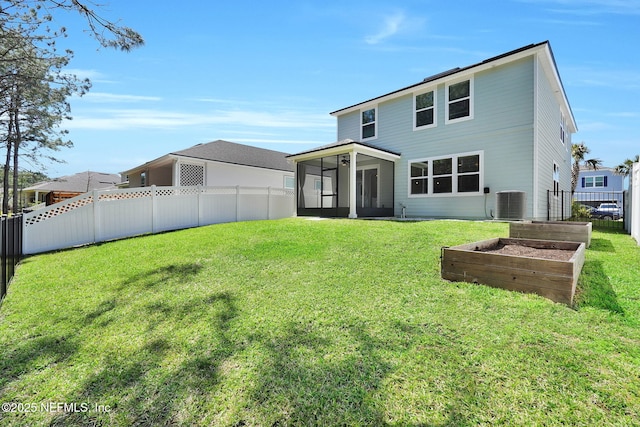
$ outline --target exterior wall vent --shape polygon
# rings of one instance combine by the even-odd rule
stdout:
[[[526,211],[526,193],[521,191],[501,191],[496,193],[496,219],[509,220],[521,220],[525,219]]]

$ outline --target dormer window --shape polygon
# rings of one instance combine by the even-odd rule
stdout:
[[[361,113],[361,140],[376,138],[377,134],[377,108],[370,108],[372,109],[362,110]]]

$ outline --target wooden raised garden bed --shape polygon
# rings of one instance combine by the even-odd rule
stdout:
[[[488,240],[451,247],[442,248],[441,272],[442,278],[453,281],[462,281],[487,285],[510,290],[537,294],[559,303],[572,304],[577,282],[585,259],[585,243],[527,239],[495,238]]]
[[[514,238],[537,239],[545,240],[564,241],[583,242],[587,248],[590,246],[592,230],[592,222],[552,221],[524,221],[522,222],[511,222],[509,225],[509,237]]]

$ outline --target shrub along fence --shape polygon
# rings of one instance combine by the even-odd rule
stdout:
[[[24,234],[23,253],[32,254],[139,235],[200,226],[218,223],[291,217],[294,213],[294,190],[278,188],[248,187],[147,187],[89,192],[45,208],[25,214],[23,226]]]
[[[8,217],[4,216],[0,217],[0,237],[1,241],[0,246],[1,275],[0,280],[0,302],[2,301],[7,292],[9,283],[14,275],[16,264],[19,262],[22,255],[22,221],[23,217],[20,215]]]

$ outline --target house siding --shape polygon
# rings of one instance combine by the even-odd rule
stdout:
[[[406,214],[412,216],[476,218],[489,218],[494,209],[496,191],[517,190],[527,192],[527,215],[533,216],[533,201],[531,195],[533,191],[533,133],[534,107],[533,101],[534,81],[534,61],[533,56],[477,73],[457,77],[456,81],[472,77],[474,90],[474,119],[445,124],[445,83],[433,87],[436,91],[436,113],[437,127],[413,131],[413,95],[406,95],[378,104],[378,135],[376,139],[366,142],[378,147],[400,153],[402,158],[396,162],[395,175],[395,214],[399,215],[402,205],[406,206]],[[483,152],[483,161],[481,187],[490,187],[490,194],[433,196],[421,197],[409,197],[408,165],[411,160],[451,155],[471,152]],[[338,115],[338,138],[359,140],[359,111]],[[416,88],[416,92],[424,91],[425,87]]]
[[[205,170],[205,185],[210,186],[257,186],[264,187],[283,188],[285,176],[293,177],[295,173],[289,172],[281,171],[219,162],[207,162]]]
[[[547,219],[547,197],[548,190],[553,190],[553,163],[557,164],[560,170],[560,191],[570,192],[571,172],[571,135],[568,131],[563,144],[560,137],[561,109],[541,65],[536,62],[537,70],[536,74],[537,82],[537,91],[536,95],[537,101],[536,110],[537,120],[536,134],[537,146],[536,155],[537,159],[536,186],[534,193],[536,208],[532,215],[534,219]],[[565,199],[565,218],[555,217],[550,220],[564,219],[570,215],[570,201]],[[562,211],[558,208],[554,214],[561,215]],[[563,202],[556,199],[554,203]],[[550,197],[555,197],[552,193]]]

